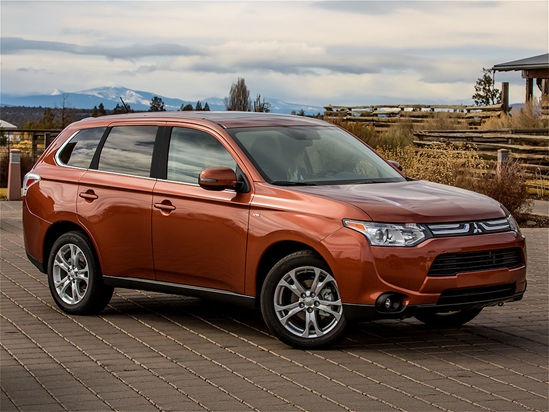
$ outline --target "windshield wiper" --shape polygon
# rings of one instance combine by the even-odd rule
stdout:
[[[370,184],[389,183],[395,183],[399,182],[392,179],[383,178],[381,179],[370,179],[355,181],[352,183],[357,184]]]
[[[270,184],[281,186],[315,186],[318,184],[311,182],[297,181],[274,181]]]

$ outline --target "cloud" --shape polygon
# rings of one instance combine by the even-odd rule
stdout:
[[[548,46],[548,1],[222,1],[124,2],[54,1],[34,3],[7,1],[2,3],[2,65],[2,84],[4,92],[50,91],[56,88],[75,91],[112,84],[121,84],[131,88],[188,99],[227,95],[231,84],[239,77],[244,77],[252,92],[285,100],[316,104],[343,103],[373,104],[377,101],[428,101],[445,99],[461,101],[470,99],[472,88],[483,67],[544,53]],[[524,95],[520,73],[498,75],[498,82],[508,75],[512,84],[519,84],[520,98]]]
[[[14,37],[2,38],[2,54],[14,54],[32,50],[44,52],[53,51],[79,55],[98,56],[104,56],[110,60],[117,59],[125,59],[129,60],[147,57],[172,56],[181,56],[201,55],[205,54],[192,48],[175,44],[164,43],[145,45],[130,45],[121,47],[105,46],[87,46],[70,43],[52,41],[30,40]]]
[[[475,8],[492,8],[497,7],[497,1],[444,1],[442,0],[438,1],[434,0],[428,1],[411,1],[407,0],[397,1],[350,1],[343,0],[339,1],[322,1],[313,3],[313,7],[341,13],[385,16],[399,12],[403,12],[411,10],[419,11],[428,13],[443,12],[454,9]]]

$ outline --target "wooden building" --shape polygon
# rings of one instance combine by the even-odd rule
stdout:
[[[492,70],[501,72],[506,71],[522,71],[522,76],[526,81],[526,96],[525,101],[529,101],[533,98],[534,84],[535,83],[542,93],[542,99],[549,99],[549,53],[544,54],[510,62],[497,64],[492,67]]]

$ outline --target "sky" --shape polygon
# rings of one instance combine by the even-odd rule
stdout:
[[[56,89],[66,92],[75,92],[105,86],[120,86],[190,101],[228,96],[231,85],[243,77],[254,99],[258,94],[294,103],[313,105],[434,104],[471,104],[476,80],[481,77],[483,68],[549,52],[549,1],[258,1],[1,1],[1,58],[0,89],[2,93],[20,95],[52,93]],[[525,81],[519,72],[504,72],[495,74],[496,87],[500,88],[503,81],[510,82],[510,103],[519,103],[525,100]]]

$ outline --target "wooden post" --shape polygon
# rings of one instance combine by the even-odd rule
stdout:
[[[21,200],[21,174],[20,153],[20,149],[11,149],[9,157],[8,180],[8,187],[7,200]]]
[[[496,170],[498,179],[500,179],[503,171],[506,166],[506,164],[508,161],[509,150],[507,149],[499,149],[497,153],[497,168]]]
[[[502,102],[502,109],[505,114],[509,114],[509,83],[507,82],[502,82],[501,98]]]
[[[531,100],[533,96],[533,92],[534,80],[535,79],[527,77],[526,80],[526,97],[525,102],[527,102]]]
[[[33,162],[36,162],[37,158],[37,143],[38,136],[36,132],[32,132],[32,136],[31,140],[32,144],[32,156]]]

